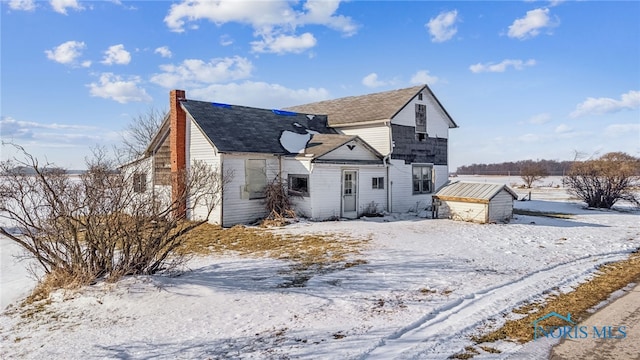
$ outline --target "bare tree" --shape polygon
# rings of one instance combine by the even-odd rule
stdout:
[[[23,159],[3,161],[0,167],[0,216],[10,221],[13,231],[0,226],[0,233],[23,247],[39,264],[47,275],[85,284],[103,278],[115,281],[122,276],[136,274],[151,274],[171,266],[175,262],[174,250],[182,244],[185,234],[208,221],[210,215],[219,202],[223,186],[230,179],[208,165],[196,162],[186,172],[176,175],[185,185],[180,192],[164,197],[148,189],[142,181],[148,168],[141,164],[122,169],[114,166],[115,162],[108,158],[103,151],[94,151],[94,155],[87,161],[87,171],[78,177],[70,176],[65,170],[53,167],[49,164],[40,165],[38,160],[17,145],[13,145],[23,153]],[[197,221],[188,221],[177,215],[186,204],[188,213],[197,207],[202,217]]]
[[[548,171],[544,166],[537,162],[527,161],[520,169],[520,175],[527,188],[531,188],[534,183],[548,176]]]
[[[603,155],[599,158],[582,161],[575,161],[564,180],[569,192],[586,202],[589,207],[600,208],[611,208],[618,200],[626,200],[640,207],[640,195],[636,192],[640,186],[640,159],[621,152],[612,152]]]
[[[123,146],[122,151],[128,159],[136,159],[141,157],[158,131],[168,112],[158,110],[152,107],[148,109],[146,113],[139,113],[126,128],[122,141]]]

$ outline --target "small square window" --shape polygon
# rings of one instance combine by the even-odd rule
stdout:
[[[288,176],[288,191],[290,195],[309,197],[309,186],[308,175],[297,175],[293,174]]]
[[[372,179],[372,189],[384,189],[384,177],[375,177],[373,178]]]
[[[418,95],[418,100],[423,100],[423,95],[424,94],[420,93]]]

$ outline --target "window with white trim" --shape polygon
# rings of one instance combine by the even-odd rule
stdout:
[[[146,191],[146,174],[144,173],[135,173],[133,176],[133,188],[134,192],[138,193],[142,193]]]
[[[291,195],[309,197],[309,179],[308,175],[288,174],[288,190]]]
[[[372,189],[384,189],[384,177],[373,177],[372,180]]]
[[[266,160],[262,159],[247,159],[245,162],[245,190],[248,194],[249,199],[258,199],[266,197],[264,191],[267,183],[266,170]]]
[[[433,165],[413,165],[412,172],[413,194],[424,194],[433,192]]]

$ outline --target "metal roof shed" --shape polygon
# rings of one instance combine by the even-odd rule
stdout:
[[[513,201],[518,199],[517,194],[507,186],[503,184],[485,183],[455,182],[442,188],[433,196],[436,209],[437,217],[452,218],[450,219],[482,223],[504,222],[508,222],[511,218],[513,214]]]

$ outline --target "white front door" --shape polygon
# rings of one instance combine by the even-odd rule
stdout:
[[[347,218],[357,218],[357,178],[358,172],[354,170],[344,170],[342,177],[342,217]]]

